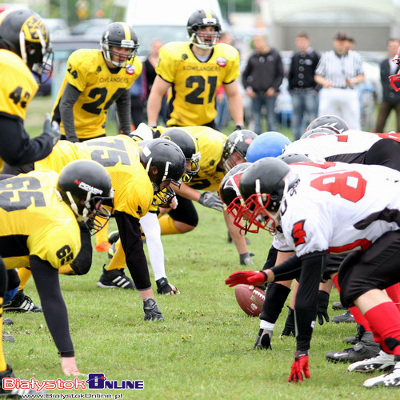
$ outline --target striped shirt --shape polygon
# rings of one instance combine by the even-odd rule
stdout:
[[[320,75],[325,79],[333,83],[333,87],[340,88],[347,88],[346,80],[353,78],[361,74],[364,74],[361,57],[359,53],[352,51],[348,51],[344,56],[338,56],[333,49],[323,54],[316,69],[315,74]]]

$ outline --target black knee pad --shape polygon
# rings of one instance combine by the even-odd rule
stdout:
[[[11,269],[13,270],[7,270],[8,283],[7,286],[7,291],[12,290],[19,287],[20,283],[20,279],[18,273],[16,269]]]

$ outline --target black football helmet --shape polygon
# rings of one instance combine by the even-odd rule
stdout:
[[[272,233],[275,233],[280,221],[280,211],[283,197],[292,186],[297,182],[298,178],[294,175],[289,179],[290,168],[285,162],[277,158],[264,158],[257,161],[248,168],[243,174],[240,180],[240,192],[243,199],[244,203],[240,208],[236,221],[244,220],[248,222],[248,226],[242,226],[242,228],[248,231],[255,225],[254,231],[258,231],[258,227],[264,229]]]
[[[63,201],[70,205],[71,208],[77,217],[77,221],[85,223],[93,234],[102,229],[108,221],[111,215],[110,211],[102,205],[106,205],[112,208],[114,193],[112,186],[110,175],[103,166],[96,162],[91,160],[76,160],[66,165],[60,172],[56,189]]]
[[[200,161],[201,155],[198,144],[197,139],[191,133],[184,129],[178,128],[170,128],[163,133],[160,137],[162,139],[170,140],[179,146],[186,158],[186,163],[189,164],[190,162],[190,170],[186,166],[186,171],[183,177],[183,182],[187,183],[199,172],[200,168]]]
[[[348,125],[342,118],[334,115],[324,115],[315,119],[310,123],[306,129],[306,132],[312,129],[322,127],[330,129],[335,133],[339,134],[350,129]]]
[[[104,31],[100,42],[103,54],[105,59],[110,62],[116,67],[124,67],[127,61],[132,59],[135,57],[139,44],[137,36],[133,28],[124,22],[115,22],[108,25]],[[130,55],[120,54],[117,49],[111,49],[111,47],[118,48],[127,48],[131,49]],[[118,61],[111,60],[113,55],[118,56]]]
[[[221,26],[219,20],[217,16],[213,11],[204,9],[200,9],[193,12],[190,16],[187,22],[187,29],[189,41],[198,47],[204,49],[212,49],[219,39],[221,31]],[[210,26],[215,28],[215,34],[207,33],[198,33],[198,30],[205,27],[209,27]]]
[[[251,143],[257,136],[257,134],[250,130],[243,129],[235,131],[229,135],[227,141],[225,142],[222,155],[223,163],[225,170],[228,171],[236,165],[235,161],[232,157],[232,155],[235,151],[246,161],[247,150]]]
[[[283,161],[287,164],[297,163],[306,162],[310,162],[312,161],[309,157],[304,154],[296,153],[289,153],[287,154],[285,153],[281,155],[276,158],[279,159]]]
[[[40,85],[42,82],[42,73],[46,72],[46,76],[50,76],[52,71],[52,62],[53,54],[50,43],[49,31],[41,17],[36,13],[28,9],[11,9],[0,14],[0,47],[5,48],[20,56],[25,63],[38,79]]]
[[[324,126],[320,126],[322,127],[319,127],[308,130],[305,132],[303,134],[300,138],[301,139],[309,138],[313,138],[321,136],[330,135],[335,135],[339,133],[330,128]]]
[[[139,143],[140,151],[140,161],[146,170],[153,185],[154,195],[158,198],[161,203],[166,203],[172,199],[175,195],[174,190],[170,187],[170,183],[180,187],[186,167],[186,158],[179,146],[170,140],[159,138]]]

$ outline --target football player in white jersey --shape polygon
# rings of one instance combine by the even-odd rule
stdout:
[[[340,267],[338,281],[341,288],[341,301],[345,306],[356,305],[372,327],[375,339],[387,353],[393,354],[395,363],[392,372],[364,382],[364,386],[397,386],[400,381],[400,313],[384,289],[400,281],[400,269],[397,262],[400,251],[400,174],[396,171],[379,166],[353,165],[339,163],[335,165],[328,163],[321,165],[311,174],[308,166],[299,165],[291,168],[279,159],[266,158],[256,162],[243,173],[240,182],[240,191],[244,202],[238,215],[247,218],[250,224],[272,232],[282,231],[288,244],[297,254],[279,265],[263,271],[242,271],[231,274],[225,282],[231,286],[241,283],[256,285],[294,276],[300,267],[300,283],[296,301],[297,349],[288,382],[297,382],[310,377],[308,362],[308,352],[317,309],[317,289],[327,254],[351,253]]]

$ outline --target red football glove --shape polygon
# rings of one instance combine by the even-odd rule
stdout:
[[[240,284],[246,284],[255,286],[264,284],[268,277],[265,272],[261,271],[252,271],[249,270],[245,271],[238,271],[229,275],[229,277],[224,282],[231,287]]]
[[[297,383],[304,380],[303,371],[305,378],[310,378],[309,365],[309,360],[308,351],[297,351],[295,354],[295,359],[291,367],[291,372],[289,378],[287,382],[292,383],[290,382]]]

